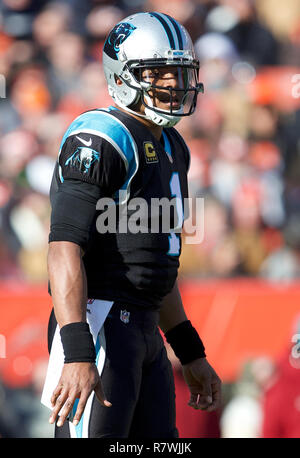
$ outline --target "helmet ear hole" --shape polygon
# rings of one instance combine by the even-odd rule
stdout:
[[[120,86],[124,83],[123,82],[118,76],[119,75],[114,74],[115,85],[116,83],[119,87]]]

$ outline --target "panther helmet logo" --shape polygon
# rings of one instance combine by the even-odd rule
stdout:
[[[113,28],[105,42],[104,47],[104,52],[110,57],[115,60],[118,60],[119,47],[131,34],[136,28],[136,27],[128,23],[123,22],[118,24]]]

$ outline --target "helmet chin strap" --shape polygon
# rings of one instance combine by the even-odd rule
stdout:
[[[145,105],[145,113],[148,119],[150,120],[157,125],[161,126],[162,127],[172,127],[176,125],[181,119],[182,118],[177,116],[175,117],[171,116],[166,113],[166,114],[159,113],[149,108]],[[147,93],[144,92],[144,97],[146,100],[149,107],[153,107],[153,103],[152,100]]]

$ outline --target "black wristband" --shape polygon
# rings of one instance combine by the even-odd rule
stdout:
[[[175,354],[180,361],[182,365],[186,364],[198,358],[201,358],[206,356],[204,347],[203,343],[198,334],[198,333],[189,320],[187,320],[179,324],[165,333],[166,340],[171,346]]]
[[[90,362],[94,363],[96,359],[96,355],[95,348],[92,335],[90,332],[88,323],[84,322],[75,322],[63,326],[60,330],[60,334],[65,356],[64,362],[65,364],[75,362]]]

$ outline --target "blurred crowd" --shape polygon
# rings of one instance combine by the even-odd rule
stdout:
[[[205,93],[199,96],[196,113],[177,124],[191,151],[189,178],[190,196],[204,199],[203,240],[199,245],[183,243],[180,273],[181,277],[224,278],[236,276],[260,277],[275,281],[289,281],[300,277],[300,1],[295,0],[173,0],[162,2],[158,0],[0,0],[0,280],[14,280],[35,284],[47,281],[46,258],[48,242],[50,207],[48,194],[54,166],[63,134],[71,121],[83,111],[113,104],[107,92],[101,61],[102,48],[106,35],[117,22],[132,13],[140,11],[159,11],[169,14],[179,20],[189,31],[201,64],[200,79],[204,83]],[[248,363],[236,384],[225,387],[223,411],[206,417],[198,412],[186,420],[186,389],[180,372],[174,367],[178,392],[177,401],[179,428],[183,437],[299,437],[300,411],[298,354],[292,361],[290,348],[277,365],[264,356]],[[52,437],[47,420],[48,411],[41,410],[38,397],[41,389],[40,382],[36,382],[25,390],[15,390],[0,384],[0,437]]]
[[[189,183],[191,196],[204,198],[204,239],[200,245],[183,244],[183,250],[180,275],[206,277],[256,276],[276,280],[291,280],[300,276],[300,4],[298,0],[215,0],[175,0],[163,2],[156,0],[111,1],[99,0],[62,0],[58,1],[36,0],[1,0],[0,6],[0,279],[15,279],[34,283],[46,281],[46,257],[49,227],[49,187],[62,136],[69,123],[83,111],[112,104],[106,88],[101,61],[102,47],[107,34],[114,24],[131,13],[141,11],[161,11],[173,16],[186,26],[194,42],[196,53],[201,63],[200,77],[205,87],[205,95],[200,95],[196,114],[179,122],[178,128],[186,140],[191,152]]]

